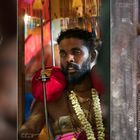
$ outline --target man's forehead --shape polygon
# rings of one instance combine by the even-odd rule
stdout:
[[[84,41],[80,39],[76,38],[65,38],[62,40],[61,41],[59,45],[60,48],[67,47],[81,47],[84,43]]]

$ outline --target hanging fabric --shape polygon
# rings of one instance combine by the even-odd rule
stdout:
[[[84,0],[85,2],[84,1],[85,7],[85,15],[89,17],[93,16],[97,16],[97,1],[99,0]]]
[[[73,12],[74,16],[82,17],[83,15],[83,5],[82,0],[73,0],[72,3]]]

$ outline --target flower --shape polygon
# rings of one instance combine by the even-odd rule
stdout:
[[[69,93],[69,99],[71,102],[73,108],[76,114],[76,115],[80,122],[82,126],[84,131],[85,131],[87,138],[87,140],[95,140],[94,131],[92,128],[92,126],[88,120],[87,119],[84,112],[81,107],[76,96],[76,93],[73,91],[72,90],[70,95]],[[98,140],[104,140],[105,136],[104,131],[105,130],[103,125],[103,121],[101,111],[100,101],[98,95],[97,91],[95,89],[91,89],[92,95],[92,101],[93,109],[95,113],[95,119],[96,123],[97,131]]]

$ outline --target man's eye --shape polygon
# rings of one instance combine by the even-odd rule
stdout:
[[[60,57],[66,57],[66,53],[64,52],[60,52]]]
[[[81,53],[81,51],[79,50],[73,50],[73,54],[76,55],[80,55]]]

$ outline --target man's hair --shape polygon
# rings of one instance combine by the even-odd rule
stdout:
[[[68,29],[64,31],[61,31],[59,37],[57,39],[57,43],[60,44],[60,42],[64,39],[72,38],[76,38],[84,41],[84,44],[91,49],[91,48],[95,48],[94,47],[93,43],[94,45],[94,39],[92,33],[86,30],[81,29],[77,28],[73,28],[75,29]]]

